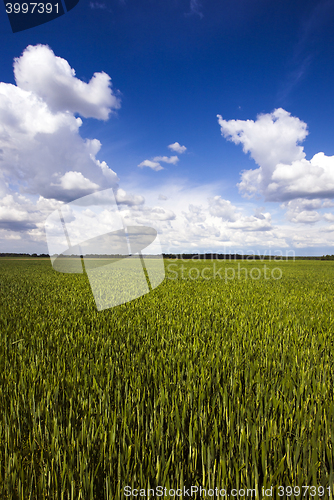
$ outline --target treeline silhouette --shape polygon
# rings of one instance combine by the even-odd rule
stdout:
[[[162,255],[164,259],[198,260],[334,260],[334,255],[312,256],[295,256],[273,255],[257,255],[253,254],[249,255],[235,254],[219,254],[215,253],[195,254],[186,253],[180,254],[167,254],[163,253]],[[32,257],[49,258],[50,254],[35,254],[6,252],[8,253],[0,253],[0,257]],[[89,254],[84,257],[97,258],[123,258],[128,256],[117,254]],[[79,256],[73,254],[66,256],[60,256],[66,258],[74,258]],[[156,256],[142,254],[144,258]],[[84,255],[80,255],[81,259]]]
[[[33,253],[35,254],[21,253],[0,253],[0,257],[45,257],[50,257],[49,254],[39,254]]]

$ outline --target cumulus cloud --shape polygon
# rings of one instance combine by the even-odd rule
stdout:
[[[116,191],[115,197],[118,204],[128,205],[133,206],[143,205],[145,201],[144,197],[139,195],[134,195],[130,193],[127,193],[124,189],[120,188]]]
[[[176,214],[171,210],[166,209],[161,207],[154,207],[152,208],[146,207],[146,213],[152,220],[167,221],[173,220],[176,218]]]
[[[298,197],[306,197],[311,198],[315,197],[326,198],[330,198],[334,197],[334,156],[329,157],[321,152],[314,155],[309,161],[305,159],[294,161],[288,164],[284,163],[279,163],[276,167],[272,175],[272,180],[267,188],[269,196],[272,193],[273,200],[278,197],[281,199],[292,199]]]
[[[218,121],[221,128],[221,135],[236,144],[242,144],[244,153],[249,153],[256,163],[267,170],[272,171],[278,163],[284,163],[303,159],[305,156],[302,146],[297,145],[304,140],[308,133],[306,124],[283,109],[280,108],[271,113],[258,115],[257,120],[232,120],[226,121],[218,114]]]
[[[216,196],[209,200],[209,211],[211,215],[221,218],[224,221],[228,221],[233,222],[237,220],[237,216],[236,209],[229,200],[225,200],[220,197],[222,196]]]
[[[216,196],[208,200],[208,208],[210,215],[219,218],[224,224],[225,229],[241,230],[246,231],[268,231],[272,229],[271,216],[269,212],[264,214],[259,212],[260,208],[255,208],[255,215],[249,216],[243,214],[241,210],[240,210],[228,200],[221,199],[221,196]]]
[[[20,235],[14,235],[15,232],[22,233],[26,232],[28,234],[38,230],[42,225],[44,221],[44,213],[50,211],[51,205],[54,210],[59,207],[61,203],[54,200],[46,200],[41,196],[36,203],[32,202],[30,199],[17,193],[13,193],[11,194],[7,194],[0,199],[0,229],[5,230],[2,236],[6,239],[21,239]]]
[[[261,231],[269,231],[273,229],[271,221],[271,217],[270,213],[265,213],[267,214],[263,214],[263,218],[259,218],[255,216],[243,217],[236,221],[229,224],[229,229],[236,229],[244,231],[250,231],[254,232]]]
[[[146,167],[152,168],[150,169],[157,171],[164,169],[163,168],[160,163],[161,162],[172,164],[176,165],[179,160],[178,156],[174,155],[169,157],[167,156],[157,156],[155,157],[151,160],[145,160],[137,166],[141,168]],[[169,146],[168,145],[169,148],[180,153],[184,152],[186,148],[184,146],[180,146],[179,143],[176,143]]]
[[[265,219],[265,215],[262,212],[264,211],[264,207],[256,207],[254,211],[254,216],[259,219],[263,220]]]
[[[187,148],[184,146],[182,146],[177,142],[174,143],[168,146],[169,149],[178,153],[181,154],[185,152]]]
[[[99,186],[83,176],[84,175],[80,172],[73,171],[69,171],[59,178],[59,184],[63,189],[68,190],[74,190],[78,189],[83,192],[87,191],[87,194],[93,190],[97,190]],[[51,185],[57,185],[52,183],[51,183]]]
[[[168,156],[158,156],[153,158],[153,161],[159,162],[163,162],[173,164],[175,165],[179,160],[180,159],[176,156],[166,157]]]
[[[308,133],[306,123],[280,108],[271,113],[259,115],[255,121],[251,120],[225,120],[217,114],[222,136],[237,144],[241,144],[245,153],[249,153],[260,168],[242,171],[241,181],[238,185],[240,192],[247,196],[261,194],[269,201],[286,201],[298,198],[332,198],[334,194],[334,156],[330,157],[321,152],[314,155],[311,160],[306,160],[304,149],[300,144],[306,137]]]
[[[317,222],[321,220],[321,216],[318,212],[314,211],[303,211],[296,214],[292,217],[289,219],[293,222],[312,223],[313,223]],[[289,213],[288,216],[290,215]]]
[[[334,221],[328,213],[333,204],[328,200],[321,200],[317,203],[313,200],[300,200],[298,210],[316,211],[322,215],[318,223],[305,222],[305,217],[300,216],[298,221],[285,221],[276,205],[272,213],[252,201],[234,202],[216,194],[224,186],[216,183],[193,186],[185,180],[167,182],[155,187],[149,186],[141,188],[140,194],[145,196],[145,205],[140,206],[122,207],[122,212],[127,225],[138,224],[151,225],[157,229],[164,253],[183,252],[205,252],[257,254],[258,252],[275,255],[275,252],[289,251],[292,256],[291,249],[300,249],[332,246],[334,242]],[[155,206],[157,199],[162,192],[164,198],[159,206]],[[292,209],[292,203],[298,200],[291,200],[290,209]],[[283,202],[284,208],[289,202]],[[129,185],[130,191],[135,189]],[[307,223],[307,232],[304,228]]]
[[[152,169],[152,170],[159,171],[163,169],[159,162],[155,161],[147,160],[145,160],[139,164],[138,167],[142,168],[144,167],[148,167]]]
[[[111,89],[110,77],[104,73],[95,73],[88,85],[75,77],[75,72],[64,59],[56,56],[48,46],[38,45],[27,47],[21,56],[14,61],[14,70],[16,85],[0,83],[0,235],[4,241],[8,240],[24,247],[11,247],[21,251],[35,250],[34,243],[45,245],[44,221],[47,215],[64,203],[102,189],[113,188],[117,191],[119,178],[107,163],[96,158],[102,146],[98,139],[83,139],[80,134],[80,128],[83,122],[77,115],[106,120],[112,111],[119,108],[120,102]]]
[[[151,188],[141,191],[145,196],[146,204],[140,207],[130,207],[122,212],[127,225],[131,225],[131,223],[148,225],[150,220],[154,222],[153,226],[157,229],[164,253],[189,251],[198,252],[217,251],[221,252],[240,249],[250,245],[252,249],[256,248],[260,245],[266,247],[270,244],[277,246],[288,246],[283,236],[276,234],[276,229],[271,220],[271,214],[261,209],[262,218],[250,214],[257,210],[252,203],[240,206],[215,194],[217,190],[217,184],[211,185],[191,186],[185,181],[176,183],[164,184],[163,207],[153,205],[161,192],[161,187]]]
[[[157,206],[153,206],[144,205],[140,206],[138,205],[134,206],[120,207],[120,213],[123,219],[126,226],[137,225],[142,225],[151,226],[153,225],[156,230],[160,231],[169,227],[170,229],[170,222],[176,219],[176,215],[173,210],[168,209]]]
[[[42,45],[30,46],[26,48],[21,57],[14,59],[14,73],[17,86],[22,89],[33,93],[42,98],[52,112],[66,112],[77,113],[86,118],[90,117],[104,120],[108,119],[111,110],[120,108],[120,100],[113,92],[111,88],[111,78],[105,72],[95,73],[90,81],[86,83],[75,77],[75,71],[65,59],[56,56],[48,46]]]
[[[334,220],[334,214],[330,213],[326,213],[325,212],[324,217],[327,221],[333,222]]]
[[[96,74],[92,83],[86,84],[74,77],[74,72],[65,60],[55,56],[49,47],[39,45],[35,47],[30,46],[25,50],[20,58],[15,59],[14,70],[17,86],[0,82],[0,145],[1,157],[0,192],[8,192],[8,186],[22,193],[66,201],[88,194],[95,190],[116,186],[118,181],[116,173],[103,161],[99,161],[96,157],[102,144],[97,139],[85,140],[80,136],[79,130],[83,120],[74,116],[74,112],[101,118],[107,117],[114,101],[110,88],[102,82],[106,75]],[[78,96],[71,100],[72,93]]]
[[[290,221],[296,223],[310,224],[311,223],[318,222],[321,220],[325,220],[330,221],[330,218],[327,218],[328,214],[322,212],[327,208],[333,206],[333,203],[329,200],[323,200],[319,198],[310,200],[310,199],[297,198],[281,204],[281,208],[286,209],[286,218]]]
[[[183,214],[186,220],[191,223],[202,223],[206,221],[207,215],[205,210],[204,210],[202,205],[199,205],[189,204],[188,209],[187,211],[183,212]]]

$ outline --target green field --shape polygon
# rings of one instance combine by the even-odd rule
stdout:
[[[124,305],[97,312],[86,275],[61,274],[53,270],[49,260],[35,259],[22,260],[1,258],[0,263],[1,310],[0,325],[0,497],[5,500],[52,499],[124,499],[124,486],[147,489],[160,485],[174,489],[196,485],[208,488],[273,488],[273,498],[279,498],[277,486],[310,485],[333,489],[334,477],[334,316],[333,311],[334,261],[260,261],[239,263],[244,269],[238,278],[238,263],[215,261],[222,277],[213,274],[213,262],[165,261],[167,279],[151,293]],[[324,499],[329,497],[329,490],[319,489]],[[235,277],[231,270],[225,280],[225,267],[235,269]],[[309,494],[289,498],[320,498]],[[264,264],[268,270],[266,279],[263,272]]]

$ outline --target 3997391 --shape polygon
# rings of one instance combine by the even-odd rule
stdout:
[[[50,3],[6,3],[6,14],[13,14],[11,13],[17,14],[21,13],[26,14],[43,14],[45,13],[50,14],[55,11],[58,14],[59,3],[54,4]]]

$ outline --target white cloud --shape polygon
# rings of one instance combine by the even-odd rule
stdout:
[[[174,143],[168,146],[169,149],[178,153],[181,154],[185,152],[187,148],[184,146],[182,146],[177,142]]]
[[[142,205],[144,204],[145,200],[143,196],[138,196],[128,193],[124,190],[120,188],[116,192],[115,196],[117,203],[131,206],[136,205],[134,206]]]
[[[278,163],[272,175],[272,181],[268,186],[267,190],[268,194],[272,193],[273,199],[292,199],[298,197],[307,197],[311,198],[315,197],[326,198],[330,198],[334,197],[334,156],[329,157],[321,152],[314,155],[310,161],[305,159],[294,161],[289,164]]]
[[[325,208],[334,207],[334,202],[330,200],[324,200],[322,206]]]
[[[306,160],[306,155],[303,147],[299,145],[308,134],[306,124],[297,117],[292,117],[290,113],[280,108],[271,113],[259,115],[256,121],[231,120],[227,121],[218,115],[222,135],[236,144],[242,144],[244,153],[249,153],[260,168],[242,171],[241,181],[238,185],[240,192],[247,196],[261,194],[269,201],[285,201],[300,198],[334,198],[334,156],[330,157],[321,152],[314,155],[311,160]]]
[[[147,207],[146,215],[147,213],[151,219],[161,221],[167,221],[174,220],[176,217],[175,213],[171,210],[166,209],[161,207],[155,207],[151,208]]]
[[[21,240],[21,236],[19,234],[15,233],[11,233],[7,231],[1,230],[0,231],[0,235],[1,239],[8,241],[13,240]],[[13,251],[11,247],[10,251]]]
[[[42,45],[31,46],[30,44],[24,51],[21,57],[14,60],[14,73],[17,86],[24,90],[33,92],[41,98],[53,112],[66,112],[77,113],[86,118],[90,117],[99,119],[107,120],[112,109],[120,109],[120,99],[113,94],[111,87],[111,78],[104,72],[94,74],[90,81],[86,83],[75,77],[75,71],[65,59],[56,56],[48,46]]]
[[[228,221],[233,222],[237,220],[236,207],[232,205],[230,201],[222,199],[221,196],[216,196],[209,200],[209,211],[211,215],[221,218],[224,221]]]
[[[172,164],[176,165],[176,164],[179,160],[179,159],[176,155],[168,157],[169,156],[157,156],[155,157],[151,160],[145,160],[137,166],[141,168],[146,167],[150,168],[153,170],[158,171],[163,169],[163,168],[160,163],[161,162]],[[167,147],[171,148],[171,146],[172,146],[179,150],[178,152],[179,152],[183,152],[182,148],[187,149],[184,147],[182,147],[177,143],[174,143],[176,144]]]
[[[313,223],[317,222],[321,220],[321,216],[318,212],[314,211],[303,211],[301,212],[300,212],[290,219],[293,222],[309,223]]]
[[[163,169],[159,162],[155,161],[147,160],[145,160],[139,164],[138,167],[142,168],[144,167],[148,167],[152,169],[152,170],[159,171]]]
[[[254,210],[254,216],[259,219],[263,220],[265,219],[265,215],[262,212],[264,211],[264,207],[256,207]]]
[[[282,236],[277,236],[271,221],[271,214],[265,212],[262,219],[256,216],[249,216],[249,207],[238,206],[215,194],[218,185],[203,185],[196,187],[191,186],[186,182],[179,182],[163,185],[163,206],[151,208],[161,191],[161,187],[143,189],[141,192],[145,195],[146,205],[141,207],[132,207],[124,213],[124,219],[132,223],[149,225],[149,220],[154,221],[153,226],[158,230],[164,253],[180,251],[202,252],[207,251],[221,251],[244,247],[251,244],[257,247],[259,245],[267,247],[268,241],[277,246],[288,246]]]
[[[209,213],[213,216],[219,218],[224,224],[225,229],[241,230],[246,231],[268,231],[272,229],[270,213],[261,214],[257,214],[258,209],[255,209],[255,216],[245,216],[240,209],[239,209],[228,200],[224,200],[220,196],[216,196],[209,200]]]
[[[119,101],[113,94],[109,86],[110,78],[105,73],[96,73],[88,85],[75,78],[75,73],[64,59],[55,56],[49,47],[39,45],[35,47],[29,46],[13,64],[17,86],[0,82],[0,236],[7,251],[36,251],[36,244],[46,253],[44,222],[48,214],[64,203],[95,191],[112,187],[117,189],[119,180],[115,172],[108,167],[107,163],[96,158],[102,144],[96,139],[83,139],[80,135],[81,119],[76,117],[74,113],[106,120],[111,110],[119,108]],[[6,240],[15,244],[6,248]]]
[[[164,253],[181,252],[196,252],[241,253],[248,254],[260,252],[275,255],[275,252],[300,249],[330,246],[334,245],[334,224],[329,215],[321,215],[320,221],[315,224],[309,223],[313,216],[306,218],[303,213],[296,221],[284,221],[278,208],[274,206],[272,213],[250,201],[239,203],[225,199],[217,194],[224,186],[218,184],[194,186],[187,181],[178,179],[154,187],[150,186],[142,187],[138,193],[145,198],[145,205],[121,206],[121,213],[127,225],[142,224],[157,228]],[[328,200],[323,201],[320,209],[314,200],[303,200],[299,204],[300,211],[312,210],[321,213]],[[156,206],[156,200],[163,191],[162,206]],[[135,192],[139,188],[129,184],[126,189]],[[292,203],[296,200],[292,200],[290,206],[292,211]],[[307,223],[307,231],[304,230]]]
[[[271,221],[271,217],[270,213],[265,213],[263,218],[259,218],[255,216],[243,217],[236,221],[229,224],[229,229],[236,229],[244,231],[254,231],[252,232],[261,231],[270,231],[273,229]]]
[[[297,144],[304,140],[308,133],[306,124],[286,111],[280,108],[271,113],[258,115],[256,122],[249,120],[232,120],[226,121],[218,114],[218,121],[221,128],[221,135],[236,144],[242,144],[244,153],[249,153],[258,165],[268,170],[274,169],[277,164],[303,159],[305,155],[303,148]]]
[[[325,212],[324,217],[327,221],[333,222],[334,220],[334,214],[330,213],[326,213]]]
[[[83,176],[81,172],[69,171],[59,178],[59,183],[63,189],[68,190],[81,190],[82,192],[87,191],[87,194],[93,190],[99,189],[99,186]],[[57,185],[52,183],[51,185]]]
[[[90,191],[116,186],[118,181],[116,173],[112,171],[104,161],[100,162],[96,157],[102,144],[96,139],[84,140],[78,133],[83,120],[74,116],[72,109],[62,109],[68,96],[78,90],[80,103],[84,106],[85,100],[89,101],[90,90],[86,91],[81,89],[78,79],[70,75],[72,70],[64,59],[57,58],[48,47],[40,45],[26,49],[20,59],[15,60],[14,68],[16,73],[17,86],[0,82],[0,151],[1,155],[0,194],[10,193],[9,184],[15,190],[23,193],[66,201],[85,195]],[[92,107],[92,116],[103,115],[107,99],[101,100]],[[51,81],[40,93],[40,86],[52,68],[55,79],[54,86]],[[97,92],[97,102],[99,95],[111,93],[102,87]],[[50,107],[49,100],[59,103],[58,110]],[[39,63],[45,63],[47,67],[40,68]],[[81,111],[79,105],[75,111]],[[65,87],[58,83],[63,81]],[[42,60],[37,59],[40,53]]]
[[[295,223],[299,223],[308,224],[321,221],[322,220],[332,220],[327,216],[330,214],[324,214],[323,209],[327,208],[334,205],[328,200],[321,200],[320,198],[311,200],[307,199],[298,198],[298,199],[291,200],[282,204],[280,207],[287,210],[286,214],[286,218],[290,221]]]
[[[35,205],[26,197],[14,193],[12,194],[8,194],[1,199],[0,200],[0,228],[4,229],[8,232],[7,236],[11,238],[13,234],[12,231],[19,232],[27,231],[37,227],[37,223],[44,218]]]
[[[159,162],[163,162],[173,164],[175,165],[179,160],[180,159],[176,156],[166,157],[168,156],[158,156],[153,158],[153,161]]]
[[[202,205],[197,205],[189,204],[188,209],[188,211],[182,213],[188,222],[197,224],[198,223],[202,223],[206,221],[207,215],[204,210]]]

